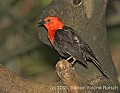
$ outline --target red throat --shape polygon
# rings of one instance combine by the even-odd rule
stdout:
[[[63,28],[63,24],[61,20],[59,18],[55,17],[48,17],[44,19],[45,21],[50,20],[49,22],[45,24],[46,29],[47,27],[48,33],[48,37],[51,43],[53,44],[54,42],[54,38],[56,31]]]

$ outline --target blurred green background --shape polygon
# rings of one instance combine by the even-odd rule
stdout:
[[[58,80],[54,68],[56,63],[59,59],[58,55],[57,54],[53,49],[39,41],[38,39],[37,30],[37,23],[39,19],[39,17],[42,11],[52,0],[4,0],[0,0],[0,50],[0,64],[2,64],[11,70],[17,73],[23,77],[31,79],[35,81],[44,82],[51,82],[56,81]],[[106,19],[107,23],[108,35],[108,39],[113,59],[119,75],[120,75],[120,1],[118,0],[109,0],[108,6]],[[52,56],[51,54],[52,51]]]

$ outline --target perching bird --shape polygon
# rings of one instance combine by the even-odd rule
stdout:
[[[94,63],[97,67],[103,74],[104,76],[109,77],[106,73],[106,72],[103,68],[102,66],[97,59],[92,51],[92,50],[89,45],[85,43],[83,39],[71,28],[66,26],[62,23],[61,19],[55,16],[48,16],[50,17],[46,17],[42,22],[41,20],[38,24],[38,27],[43,26],[48,30],[48,38],[50,41],[52,45],[57,51],[60,55],[62,57],[67,59],[65,60],[69,60],[68,61],[72,59],[72,64],[77,61],[82,62],[82,64],[84,64],[87,68],[87,61],[90,61]]]

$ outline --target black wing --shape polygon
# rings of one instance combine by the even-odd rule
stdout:
[[[79,36],[74,32],[74,30],[68,27],[65,27],[61,30],[56,31],[54,44],[53,45],[54,47],[58,52],[61,56],[65,57],[72,56],[77,60],[81,62],[87,67],[86,57],[85,56],[83,52],[81,51],[80,44],[81,41],[79,40],[81,40]]]

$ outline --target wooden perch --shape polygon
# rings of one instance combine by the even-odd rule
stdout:
[[[0,93],[55,93],[59,92],[64,93],[79,93],[83,91],[87,93],[89,92],[90,93],[90,91],[88,90],[78,89],[84,85],[85,87],[85,84],[79,83],[80,81],[80,79],[76,72],[72,67],[71,67],[69,62],[65,60],[62,60],[60,61],[56,64],[56,71],[63,83],[63,85],[61,82],[57,82],[52,84],[44,84],[33,82],[27,79],[25,79],[12,72],[6,68],[1,65],[0,66]]]
[[[70,65],[68,62],[69,61],[63,60],[61,61],[59,61],[56,66],[56,71],[59,76],[61,79],[64,85],[67,86],[69,92],[72,93],[79,93],[79,89],[75,88],[73,90],[73,87],[78,87],[79,85],[79,77],[72,67]]]
[[[77,72],[76,74],[76,70],[71,67],[69,62],[65,60],[60,60],[56,65],[56,71],[62,82],[57,82],[50,84],[44,84],[33,82],[27,79],[25,79],[12,72],[6,68],[1,65],[0,66],[0,93],[55,93],[59,92],[64,93],[94,93],[94,91],[95,90],[91,89],[91,86],[97,85],[102,83],[107,82],[106,85],[111,83],[111,81],[109,81],[106,79],[103,80],[101,76],[97,75],[93,77],[93,79],[86,80],[86,82],[82,81],[80,76],[78,76]],[[112,93],[112,92],[116,93],[118,93],[114,91],[116,90],[107,90],[107,92]],[[101,90],[96,90],[96,92],[99,91]],[[113,83],[114,85],[114,82]]]
[[[92,93],[89,89],[85,89],[86,87],[84,86],[88,86],[83,82],[82,82],[80,78],[77,73],[76,74],[75,68],[71,67],[71,64],[66,60],[62,60],[58,62],[56,66],[56,71],[60,78],[63,84],[68,92],[69,93]]]

